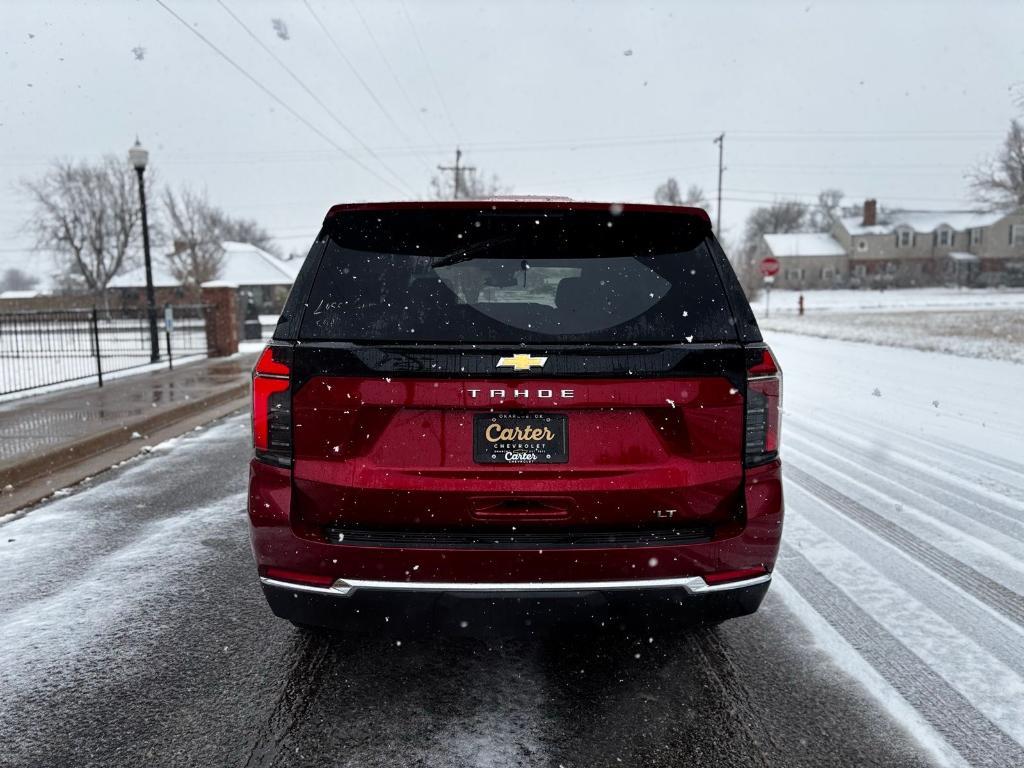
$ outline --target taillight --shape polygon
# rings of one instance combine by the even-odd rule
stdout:
[[[779,449],[782,396],[782,373],[772,352],[766,346],[747,350],[747,373],[745,447],[744,456],[746,465],[751,466],[777,459]]]
[[[263,351],[253,370],[253,402],[252,425],[254,450],[256,458],[281,466],[291,466],[292,440],[290,376],[291,348],[271,345]]]

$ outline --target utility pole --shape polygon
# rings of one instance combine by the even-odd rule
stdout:
[[[463,166],[460,164],[462,155],[461,149],[456,148],[455,161],[454,166],[437,166],[440,171],[445,172],[453,172],[454,190],[453,195],[453,199],[458,199],[462,177],[461,175],[463,171],[476,171],[476,166]]]
[[[713,143],[718,144],[719,148],[718,173],[718,183],[717,198],[715,234],[720,236],[721,232],[722,187],[722,181],[724,169],[723,161],[724,143],[724,138],[725,134],[723,131],[719,136],[714,139]]]

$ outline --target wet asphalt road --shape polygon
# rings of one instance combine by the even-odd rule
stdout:
[[[0,765],[403,766],[928,766],[928,757],[860,686],[838,670],[801,624],[771,591],[759,614],[712,628],[653,629],[580,620],[510,633],[487,628],[480,604],[466,607],[471,625],[459,632],[390,624],[368,634],[312,637],[273,617],[263,601],[248,546],[243,497],[248,446],[247,421],[238,416],[149,453],[0,528]]]

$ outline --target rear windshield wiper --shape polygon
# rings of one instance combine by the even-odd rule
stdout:
[[[449,266],[476,258],[479,254],[479,252],[492,246],[507,243],[512,241],[513,237],[504,237],[500,238],[495,238],[479,242],[448,254],[440,258],[431,264],[431,268],[434,269]]]

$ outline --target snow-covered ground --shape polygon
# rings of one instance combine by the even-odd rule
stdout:
[[[798,291],[777,291],[772,293],[770,316],[766,311],[766,298],[763,294],[753,305],[762,329],[768,332],[779,331],[819,337],[947,353],[960,356],[1024,363],[1024,290],[908,289],[883,291],[805,291],[805,316],[797,315]]]
[[[1018,393],[1024,388],[1024,366],[993,360],[954,359],[947,355],[775,333],[767,333],[785,372],[783,451],[786,477],[787,520],[776,588],[842,667],[855,676],[943,762],[948,764],[1017,765],[1024,741],[1024,412]]]
[[[934,287],[928,288],[873,290],[810,290],[806,291],[772,290],[770,300],[770,311],[772,316],[798,313],[798,296],[804,295],[806,313],[813,314],[819,312],[852,312],[879,311],[883,312],[937,310],[1009,309],[1024,310],[1024,289],[979,289]],[[761,317],[765,317],[766,295],[763,291],[755,302],[755,312]]]

